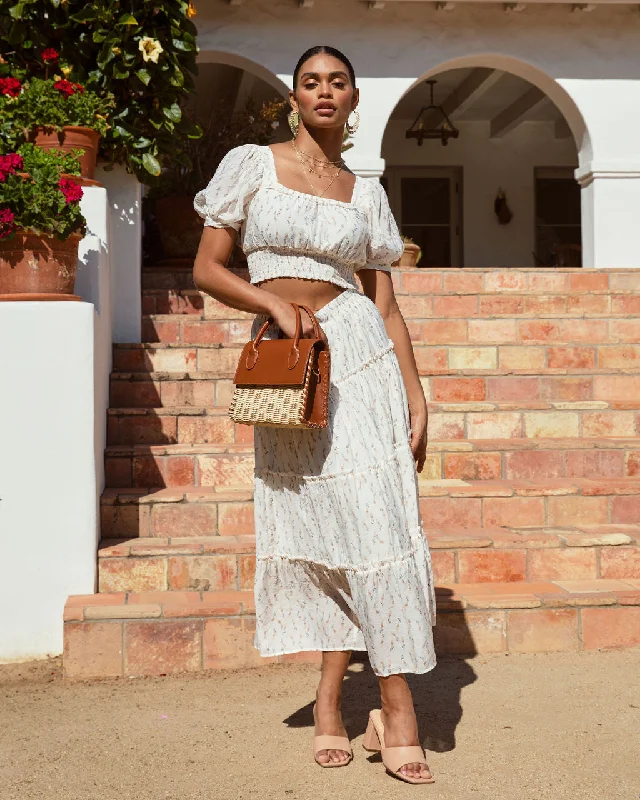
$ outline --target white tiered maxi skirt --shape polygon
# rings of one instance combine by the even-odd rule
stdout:
[[[436,664],[432,632],[435,621],[435,599],[430,554],[422,529],[416,468],[410,445],[410,426],[406,391],[396,355],[376,305],[358,290],[346,290],[315,313],[328,339],[331,355],[331,373],[328,428],[322,429],[291,429],[255,426],[255,433],[256,626],[255,645],[264,657],[304,651],[366,650],[374,673],[383,676],[399,673],[425,673]],[[252,339],[267,317],[258,314],[253,323]],[[267,332],[267,338],[278,337],[278,328],[274,323]]]

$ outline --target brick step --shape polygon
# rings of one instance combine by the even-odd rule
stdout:
[[[428,401],[447,403],[478,402],[576,402],[580,401],[633,402],[640,396],[640,373],[633,374],[630,370],[588,370],[584,369],[566,370],[551,369],[513,370],[469,370],[439,370],[434,374],[422,376],[421,381]],[[117,371],[111,374],[110,393],[110,405],[115,408],[128,408],[132,407],[153,408],[180,406],[227,406],[233,393],[232,372],[223,378],[214,372],[145,371],[141,366],[140,371]]]
[[[606,374],[615,372],[636,376],[640,371],[640,344],[610,345],[486,345],[437,345],[414,343],[413,350],[419,374],[425,376],[440,374],[461,375],[461,371],[477,374],[569,374],[573,376],[577,370],[581,373]],[[231,378],[235,373],[243,342],[188,345],[151,343],[113,345],[113,370],[121,372],[201,372],[212,373],[217,377]]]
[[[633,292],[604,290],[599,292],[582,292],[578,293],[546,292],[507,293],[494,291],[484,292],[443,292],[427,290],[403,292],[396,288],[396,297],[405,317],[411,319],[446,319],[519,318],[525,321],[530,318],[564,322],[566,318],[577,319],[585,317],[615,321],[638,314],[640,285]],[[143,292],[143,319],[165,322],[175,320],[184,322],[211,321],[231,322],[253,319],[253,313],[235,309],[196,289],[156,289]]]
[[[405,315],[410,336],[415,345],[492,345],[497,344],[519,346],[534,344],[544,344],[581,346],[585,344],[637,344],[640,340],[640,318],[608,315],[601,318],[589,313],[589,318],[568,314],[552,316],[543,313],[539,315],[531,314],[532,319],[516,319],[513,313],[502,316],[491,314],[466,315],[452,313],[446,317],[438,313],[430,314],[426,308],[416,317],[417,311]],[[186,345],[244,343],[251,337],[252,315],[245,315],[241,318],[203,318],[182,314],[144,315],[142,322],[142,340],[146,343],[182,344]]]
[[[79,679],[132,675],[159,675],[215,669],[261,666],[274,661],[319,661],[319,653],[302,653],[262,660],[253,646],[255,619],[253,592],[127,592],[69,596],[64,609],[64,676]],[[438,585],[437,590],[438,621],[434,630],[437,654],[520,653],[631,648],[640,644],[640,581],[593,580]]]
[[[534,438],[430,440],[421,480],[459,479],[464,480],[528,480],[542,475],[554,479],[592,478],[640,478],[640,437],[581,438]],[[116,488],[139,487],[143,488],[180,486],[186,484],[223,487],[251,485],[254,466],[253,447],[250,442],[226,443],[220,439],[205,444],[206,429],[196,430],[203,438],[198,444],[111,445],[105,449],[106,486]],[[238,430],[246,427],[250,436],[253,430],[248,426],[238,426]],[[219,428],[212,427],[211,434],[219,433]],[[210,422],[212,418],[206,417],[204,423]]]
[[[434,574],[437,583],[487,583],[523,581],[618,579],[640,580],[640,524],[590,525],[532,530],[503,527],[469,528],[452,527],[424,528],[431,551]],[[232,537],[151,537],[101,541],[99,548],[99,592],[188,591],[252,591],[255,572],[255,537],[247,535]]]
[[[428,435],[431,440],[466,440],[508,438],[559,438],[638,437],[640,430],[640,400],[621,403],[608,403],[603,401],[507,403],[459,403],[453,404],[429,402]],[[149,444],[251,443],[253,431],[251,426],[235,424],[228,415],[228,407],[185,406],[165,409],[111,408],[108,412],[108,445]]]
[[[420,507],[425,526],[429,528],[450,527],[514,527],[521,529],[580,527],[588,525],[637,524],[640,519],[640,478],[598,478],[594,479],[580,478],[532,480],[419,480]],[[103,494],[101,504],[102,538],[116,538],[196,536],[230,536],[254,533],[253,492],[247,477],[246,485],[228,488],[184,485],[163,489],[107,489]]]
[[[443,269],[405,268],[393,268],[392,273],[396,294],[453,295],[499,294],[505,295],[603,294],[609,293],[640,294],[640,276],[636,270],[623,268],[602,270],[582,268],[487,268],[447,268]],[[156,290],[196,290],[193,283],[191,266],[180,267],[173,266],[164,268],[154,267],[142,269],[143,297]],[[233,270],[239,275],[248,280],[248,270]]]
[[[227,537],[253,535],[254,529],[253,488],[233,489],[224,490],[213,487],[199,487],[192,485],[184,485],[169,489],[106,489],[101,496],[101,533],[103,539],[189,537]]]

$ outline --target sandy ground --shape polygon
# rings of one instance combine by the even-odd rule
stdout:
[[[377,756],[366,753],[361,745],[368,709],[377,706],[376,678],[363,663],[353,662],[344,686],[345,724],[354,742],[355,761],[344,769],[322,770],[311,759],[312,714],[311,705],[319,668],[301,665],[277,665],[252,670],[157,678],[115,679],[68,684],[62,677],[60,660],[0,666],[0,799],[5,800],[202,800],[287,800],[367,800],[424,796],[436,800],[542,800],[546,798],[633,800],[640,798],[640,651],[624,652],[481,657],[466,661],[443,659],[431,675],[411,677],[424,744],[437,784],[412,787],[387,775]]]

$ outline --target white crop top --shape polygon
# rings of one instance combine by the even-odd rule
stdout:
[[[391,265],[403,253],[403,245],[383,187],[378,181],[357,176],[350,203],[289,189],[278,182],[272,149],[267,146],[244,144],[227,152],[207,186],[194,197],[194,209],[204,218],[206,226],[231,227],[240,232],[240,244],[247,257],[251,284],[278,277],[297,277],[327,281],[346,288],[356,287],[354,273],[363,267],[390,271]]]

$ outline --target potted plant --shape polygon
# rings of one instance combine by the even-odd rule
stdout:
[[[401,257],[392,266],[415,268],[420,261],[422,254],[421,248],[415,243],[413,239],[405,235],[401,235],[401,238],[404,244],[404,251]]]
[[[161,165],[181,152],[188,137],[201,135],[200,127],[182,118],[182,112],[194,87],[198,54],[194,4],[185,0],[169,0],[158,2],[119,3],[108,0],[94,0],[84,3],[73,0],[29,0],[0,4],[0,78],[11,77],[25,83],[30,77],[49,78],[56,74],[71,82],[75,82],[105,98],[113,94],[116,102],[109,115],[109,128],[100,140],[100,158],[106,165],[121,164],[144,184],[154,185],[161,172]],[[0,152],[10,152],[5,146]]]
[[[78,246],[87,228],[80,206],[83,190],[77,182],[80,171],[78,153],[47,152],[31,143],[25,143],[16,152],[0,156],[0,295],[37,294],[73,295],[77,266]]]
[[[281,101],[266,102],[258,110],[250,97],[244,107],[230,117],[228,109],[223,102],[213,108],[201,138],[188,140],[185,144],[185,152],[173,159],[162,172],[159,186],[151,188],[144,200],[152,206],[158,234],[161,241],[164,257],[163,261],[192,260],[195,256],[202,233],[203,221],[193,208],[193,196],[208,183],[225,154],[235,146],[249,143],[268,144],[273,140],[285,102]]]
[[[91,91],[86,91],[81,84],[56,76],[48,79],[31,78],[23,84],[15,78],[0,79],[0,115],[2,122],[0,129],[5,148],[14,151],[25,141],[29,141],[40,147],[65,151],[83,150],[80,160],[82,177],[87,182],[94,182],[95,170],[99,139],[109,129],[107,118],[114,104],[112,95],[102,97]]]

